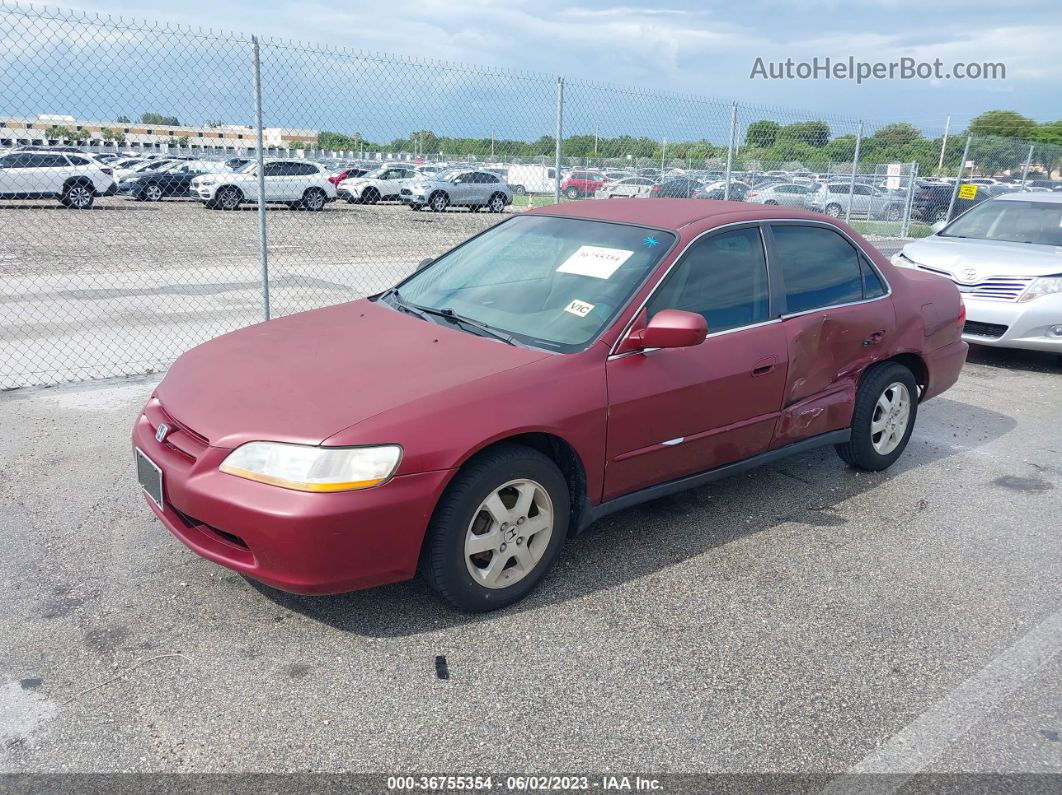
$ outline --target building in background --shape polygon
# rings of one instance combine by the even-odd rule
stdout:
[[[235,125],[205,126],[148,124],[141,122],[107,122],[78,120],[74,116],[42,114],[35,117],[0,117],[0,147],[71,144],[93,147],[113,147],[131,150],[164,150],[173,147],[236,151],[255,147],[254,127]],[[316,130],[277,128],[264,128],[263,133],[263,146],[273,149],[315,148],[318,136]]]

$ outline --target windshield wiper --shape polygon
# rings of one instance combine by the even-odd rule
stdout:
[[[510,345],[516,346],[515,338],[488,325],[458,314],[449,308],[435,309],[437,308],[417,305],[409,305],[426,314],[441,317],[454,323],[475,329],[482,335],[500,340]]]
[[[433,307],[421,306],[408,301],[401,296],[397,288],[392,288],[379,296],[380,299],[389,298],[394,306],[404,312],[426,319],[430,316],[440,317],[452,323],[474,329],[482,336],[488,336],[514,346],[518,345],[513,337],[478,321],[459,315],[449,308],[437,309]]]

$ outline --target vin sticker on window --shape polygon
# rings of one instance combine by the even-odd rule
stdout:
[[[634,252],[629,250],[583,245],[557,268],[557,272],[588,276],[607,280]]]

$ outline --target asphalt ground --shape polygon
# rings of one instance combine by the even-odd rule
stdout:
[[[569,544],[540,589],[514,608],[482,616],[457,614],[435,600],[420,580],[342,596],[303,598],[273,592],[192,554],[154,520],[137,489],[128,439],[132,422],[155,381],[147,378],[8,392],[0,403],[0,771],[337,771],[486,773],[655,772],[1062,772],[1062,499],[1062,374],[1054,357],[975,349],[957,387],[922,406],[911,445],[891,471],[869,474],[846,469],[828,448],[614,515]],[[445,656],[449,679],[438,678],[438,656]]]
[[[53,201],[0,201],[0,389],[160,372],[184,350],[220,334],[260,321],[264,317],[257,212],[251,205],[237,212],[213,212],[194,201],[170,200],[155,204],[105,197],[89,211],[70,211]],[[405,275],[422,259],[438,255],[504,217],[458,209],[443,213],[419,212],[392,203],[370,206],[334,202],[318,214],[271,206],[267,213],[271,315],[277,316],[345,301],[386,289]],[[898,238],[874,240],[887,255],[901,247]]]

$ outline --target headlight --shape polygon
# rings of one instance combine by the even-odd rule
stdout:
[[[200,177],[193,180],[199,185],[209,185],[213,184],[217,182],[217,178],[213,177]]]
[[[1062,293],[1062,275],[1042,277],[1034,279],[1019,298],[1019,302],[1027,302],[1039,297],[1053,294]]]
[[[921,264],[908,257],[901,251],[893,255],[890,259],[891,264],[896,267],[909,268],[916,268]]]
[[[370,488],[384,483],[393,475],[401,458],[401,447],[394,445],[371,447],[331,448],[273,442],[250,442],[234,450],[220,466],[220,470],[229,474],[290,489],[311,492],[337,492]]]

